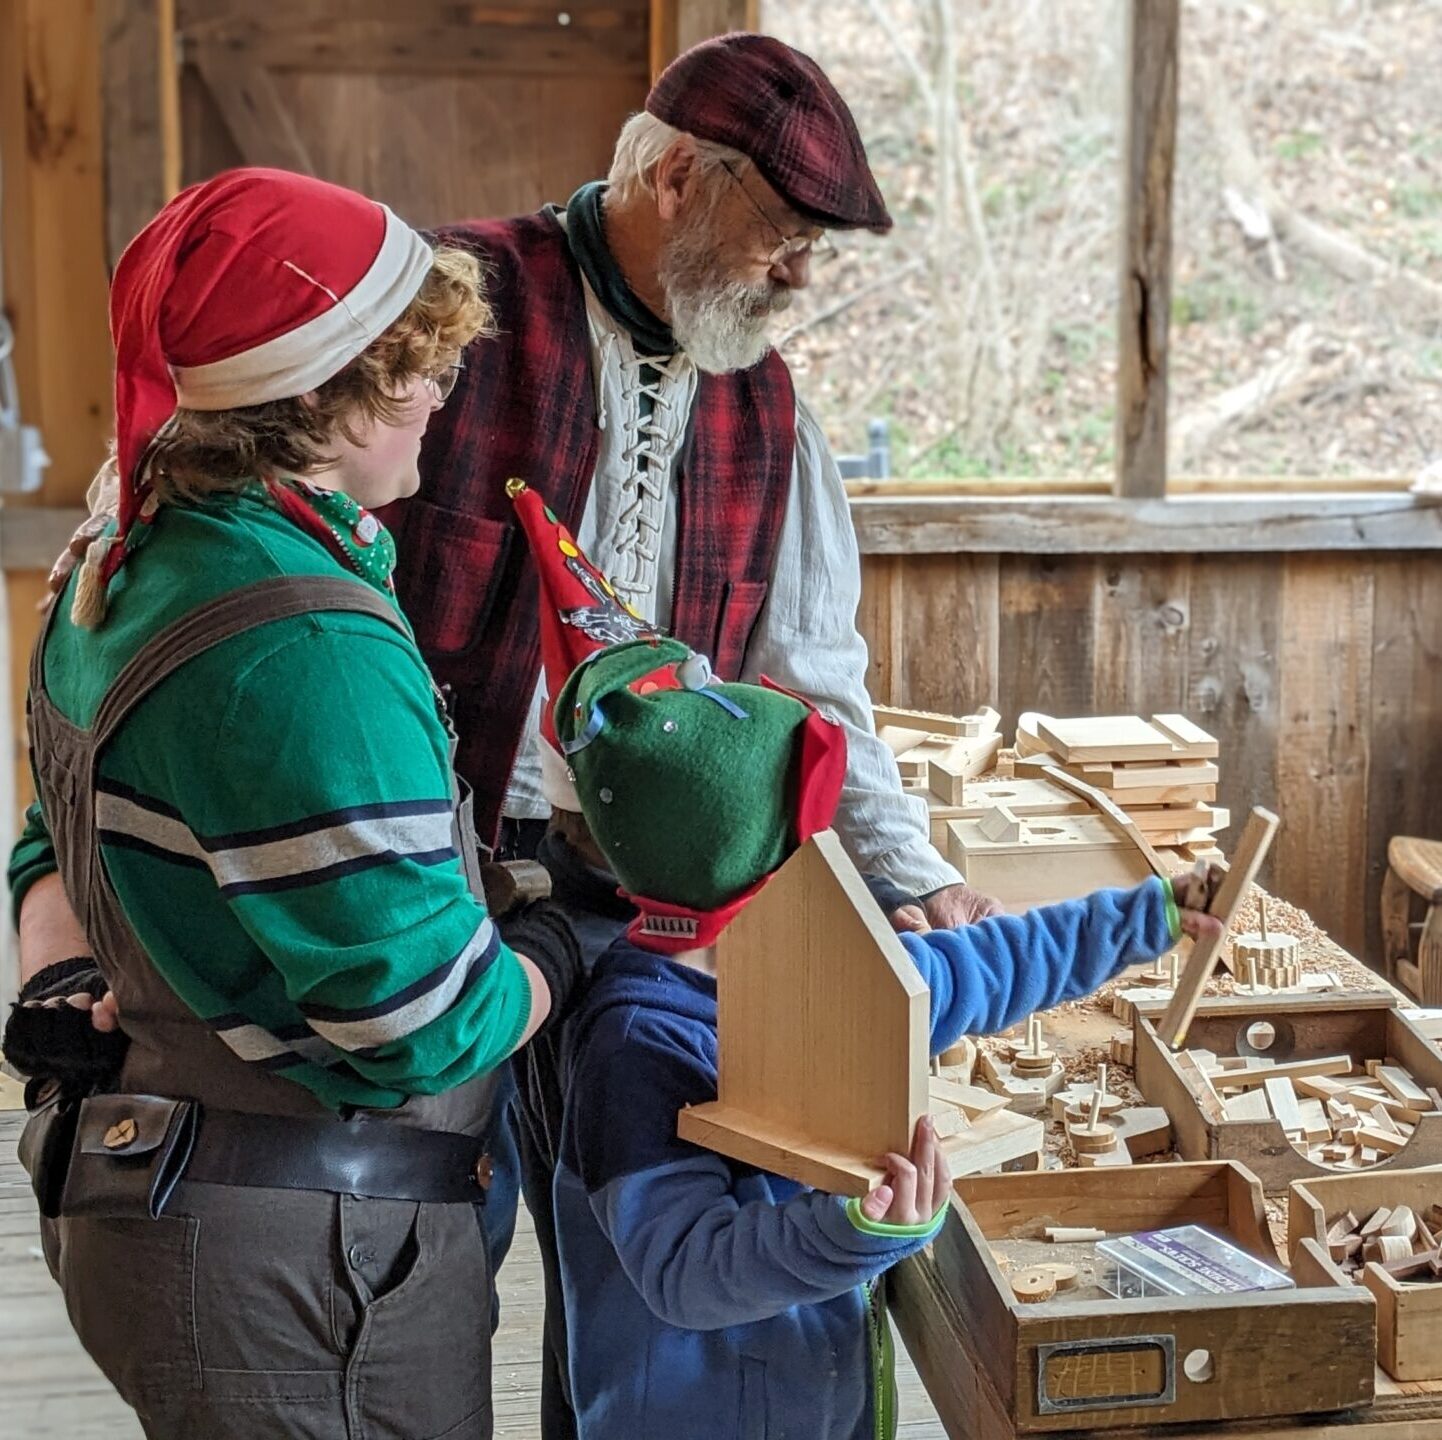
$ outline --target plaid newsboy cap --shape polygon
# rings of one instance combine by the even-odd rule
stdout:
[[[849,107],[817,64],[809,57],[773,37],[751,33],[732,33],[704,41],[678,56],[659,77],[646,100],[646,111],[674,128],[746,154],[771,186],[800,214],[827,228],[889,230],[893,223],[867,161],[864,147]]]

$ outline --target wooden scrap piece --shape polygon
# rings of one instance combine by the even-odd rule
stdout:
[[[942,1101],[958,1108],[970,1119],[975,1120],[1006,1107],[1009,1103],[1006,1097],[980,1086],[958,1083],[939,1076],[929,1078],[929,1092],[932,1099]]]
[[[1264,1095],[1271,1112],[1281,1125],[1284,1132],[1290,1137],[1301,1135],[1305,1130],[1305,1126],[1294,1088],[1290,1079],[1283,1077],[1270,1077],[1264,1081]]]
[[[1371,1126],[1364,1125],[1359,1128],[1359,1137],[1362,1144],[1383,1154],[1391,1155],[1400,1152],[1407,1144],[1407,1137],[1391,1134]]]
[[[1055,1274],[1048,1268],[1039,1267],[1020,1272],[1011,1277],[1010,1283],[1013,1294],[1019,1302],[1026,1304],[1046,1302],[1056,1294],[1058,1286]]]
[[[1368,1239],[1381,1232],[1392,1212],[1390,1207],[1380,1207],[1363,1223],[1358,1232],[1364,1240]]]
[[[1382,1065],[1376,1069],[1376,1078],[1398,1101],[1412,1109],[1424,1112],[1432,1108],[1432,1101],[1427,1091],[1417,1084],[1406,1070],[1398,1066]]]
[[[1298,1060],[1280,1063],[1266,1069],[1237,1071],[1227,1074],[1225,1083],[1228,1087],[1247,1088],[1263,1086],[1268,1079],[1287,1079],[1304,1078],[1319,1075],[1330,1076],[1348,1073],[1352,1066],[1351,1056],[1341,1055]]]
[[[1225,1100],[1223,1106],[1226,1120],[1264,1120],[1272,1118],[1272,1112],[1265,1091],[1261,1089],[1249,1089]]]
[[[1252,812],[1210,911],[1221,921],[1220,931],[1195,943],[1174,996],[1158,1027],[1163,1039],[1175,1049],[1181,1047],[1236,912],[1265,859],[1279,820],[1273,812],[1257,807]]]
[[[1222,1122],[1226,1117],[1221,1099],[1214,1087],[1209,1076],[1195,1058],[1193,1052],[1184,1052],[1176,1057],[1176,1065],[1195,1096],[1204,1117],[1213,1124]]]

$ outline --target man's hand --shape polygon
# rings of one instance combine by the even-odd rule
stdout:
[[[982,894],[962,882],[938,889],[922,899],[927,921],[932,928],[948,929],[973,923],[991,916],[1005,913],[1004,908],[999,902]]]
[[[900,906],[887,917],[894,931],[898,933],[925,933],[932,928],[927,919],[925,910],[920,902]]]
[[[886,1172],[882,1182],[861,1201],[861,1212],[870,1222],[901,1226],[923,1225],[930,1222],[948,1200],[952,1183],[949,1167],[936,1135],[935,1126],[928,1115],[917,1122],[910,1157],[890,1152],[884,1159]]]

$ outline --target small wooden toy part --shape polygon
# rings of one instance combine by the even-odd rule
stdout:
[[[1245,968],[1253,984],[1259,982],[1278,988],[1300,984],[1299,942],[1295,936],[1269,930],[1267,910],[1267,896],[1259,895],[1259,932],[1235,936],[1232,942],[1233,971],[1240,974]],[[1270,972],[1281,972],[1276,977]]]
[[[1046,1302],[1055,1296],[1059,1282],[1050,1267],[1040,1267],[1020,1272],[1011,1277],[1010,1283],[1013,1294],[1019,1302],[1026,1304]]]
[[[1114,1150],[1118,1143],[1116,1130],[1101,1119],[1102,1096],[1099,1091],[1093,1094],[1085,1123],[1070,1126],[1067,1133],[1078,1153],[1094,1154]]]
[[[1027,1036],[1025,1045],[1017,1049],[1013,1055],[1013,1072],[1020,1077],[1030,1077],[1049,1074],[1056,1062],[1055,1053],[1044,1044],[1040,1017],[1034,1014],[1027,1019]]]
[[[948,1077],[969,1085],[975,1068],[977,1053],[975,1042],[970,1037],[963,1037],[957,1044],[936,1057],[939,1066],[952,1072]]]
[[[1278,816],[1258,806],[1253,809],[1228,871],[1210,908],[1211,913],[1221,922],[1219,931],[1195,942],[1173,998],[1158,1026],[1161,1037],[1175,1049],[1181,1048],[1234,916],[1264,861],[1278,823]]]
[[[1057,1291],[1066,1291],[1076,1288],[1079,1278],[1079,1272],[1077,1266],[1065,1264],[1049,1263],[1039,1268],[1049,1271],[1055,1280]]]
[[[1022,835],[1022,822],[1009,806],[1001,803],[984,812],[978,821],[978,828],[987,839],[997,843],[1019,843]]]
[[[889,1152],[908,1153],[917,1121],[928,1112],[929,994],[918,972],[833,832],[825,830],[797,850],[719,938],[717,959],[718,1099],[681,1110],[677,1121],[681,1138],[759,1168],[835,1194],[863,1196],[881,1180],[880,1158]]]
[[[1054,1243],[1079,1243],[1099,1241],[1107,1238],[1107,1230],[1091,1227],[1048,1226],[1043,1229],[1044,1239]]]

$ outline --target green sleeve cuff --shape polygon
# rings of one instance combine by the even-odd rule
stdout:
[[[1172,880],[1168,878],[1162,881],[1164,893],[1166,916],[1171,936],[1174,942],[1182,937],[1182,931],[1179,911]]]
[[[929,1221],[914,1225],[905,1226],[871,1221],[862,1212],[860,1198],[853,1197],[847,1201],[845,1209],[850,1222],[859,1232],[869,1235],[900,1240],[928,1238],[940,1230],[948,1209],[949,1201],[944,1201],[935,1216]]]

